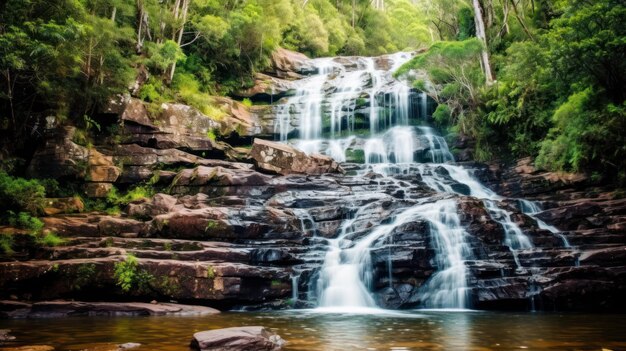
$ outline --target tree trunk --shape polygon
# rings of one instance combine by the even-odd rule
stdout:
[[[485,75],[487,85],[491,85],[494,80],[494,76],[490,65],[485,27],[482,8],[481,8],[479,0],[473,0],[473,2],[475,17],[476,35],[478,39],[482,42],[484,46],[481,55],[481,64],[483,68]]]
[[[518,21],[529,38],[534,41],[534,38],[525,23],[525,22],[518,11],[517,6],[515,2],[515,0],[510,0],[512,6],[514,11],[515,16]]]

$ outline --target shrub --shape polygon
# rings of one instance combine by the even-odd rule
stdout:
[[[132,289],[136,289],[140,292],[147,291],[154,277],[145,270],[140,270],[138,266],[138,259],[133,255],[129,254],[123,262],[119,262],[115,264],[114,272],[114,276],[116,280],[116,284],[125,292],[128,292]]]
[[[138,186],[131,189],[125,194],[121,195],[115,187],[107,195],[107,199],[108,203],[114,207],[118,205],[126,205],[132,202],[151,197],[154,192],[152,188],[147,186]],[[113,214],[117,211],[113,210]]]
[[[44,223],[36,217],[32,217],[29,213],[25,212],[20,212],[18,215],[11,211],[8,211],[9,215],[8,222],[10,225],[18,228],[30,230],[33,233],[39,233],[43,227]]]
[[[15,178],[0,170],[0,210],[12,210],[25,211],[33,215],[40,213],[42,208],[45,195],[45,188],[38,181],[33,179],[29,180],[21,178]]]

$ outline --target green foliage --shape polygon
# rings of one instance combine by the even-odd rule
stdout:
[[[13,254],[14,252],[13,246],[14,244],[13,236],[9,234],[0,234],[0,254],[9,256]]]
[[[11,210],[24,211],[34,215],[39,213],[42,209],[45,196],[45,188],[41,185],[39,181],[33,179],[29,180],[21,178],[12,177],[0,170],[0,210]]]
[[[457,36],[458,40],[462,41],[470,38],[475,36],[476,31],[475,28],[475,23],[474,14],[472,10],[467,7],[463,7],[459,12],[459,31]]]
[[[107,195],[107,200],[109,204],[116,205],[126,205],[132,202],[152,197],[154,194],[154,190],[148,186],[144,186],[140,185],[130,189],[124,194],[119,194],[118,190],[114,187]]]
[[[11,211],[8,211],[8,222],[11,226],[23,229],[27,229],[33,233],[39,233],[43,229],[44,223],[36,217],[32,217],[29,213],[25,212],[20,212],[17,214]]]
[[[208,266],[207,269],[207,278],[210,279],[214,279],[216,275],[216,274],[215,270],[213,266]]]
[[[444,104],[439,104],[441,105],[438,105],[432,116],[436,123],[440,125],[449,125],[452,117],[452,111],[448,105]]]
[[[35,234],[35,241],[39,246],[46,247],[55,247],[63,245],[66,241],[66,240],[58,236],[54,233],[46,233],[44,234]]]
[[[445,103],[448,107],[441,107],[436,115],[439,123],[447,122],[458,126],[462,132],[468,133],[475,127],[467,113],[474,110],[479,104],[480,90],[484,82],[483,74],[479,62],[479,56],[483,48],[482,43],[477,39],[470,39],[463,41],[453,41],[439,42],[432,45],[429,50],[422,54],[416,56],[397,70],[393,75],[398,76],[407,75],[411,70],[420,69],[425,71],[438,91],[430,91],[431,95],[438,97],[440,103]]]
[[[144,292],[148,290],[152,281],[154,280],[154,277],[146,271],[139,268],[138,260],[134,255],[128,254],[124,261],[116,263],[114,267],[114,277],[116,280],[116,284],[125,292],[129,292],[134,289],[139,292]]]
[[[253,103],[252,102],[249,98],[244,98],[242,102],[243,105],[247,107],[252,107]]]

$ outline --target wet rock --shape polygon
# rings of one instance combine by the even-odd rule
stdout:
[[[78,345],[74,347],[80,347],[81,351],[123,351],[137,348],[142,345],[138,343],[125,343],[123,344],[101,344],[85,346],[86,345]]]
[[[286,249],[268,248],[253,249],[250,254],[252,264],[267,264],[280,265],[293,264],[299,261]]]
[[[7,329],[0,329],[0,344],[5,343],[3,342],[11,341],[15,340],[15,337],[11,335],[10,334],[11,330]]]
[[[219,186],[259,186],[268,184],[271,177],[259,173],[254,171],[241,169],[237,170],[229,169],[221,167],[207,167],[201,166],[193,169],[187,169],[178,173],[172,184],[173,187],[194,186],[204,186],[208,185]]]
[[[116,316],[165,315],[208,315],[220,313],[218,310],[204,306],[182,305],[170,303],[160,303],[156,304],[133,302],[85,302],[56,300],[54,301],[47,301],[37,302],[30,304],[25,304],[17,306],[6,301],[0,301],[0,316],[12,318],[52,318],[78,316],[83,315],[96,316]]]
[[[55,349],[54,347],[46,345],[33,345],[29,346],[9,347],[0,348],[0,351],[54,351]]]
[[[286,342],[279,336],[270,332],[268,329],[260,326],[247,326],[245,327],[236,327],[212,330],[195,333],[190,345],[192,349],[204,351],[215,351],[219,350],[228,351],[261,350],[267,350],[269,351],[280,350]]]
[[[288,145],[255,138],[252,150],[251,155],[255,162],[257,169],[267,172],[285,175],[294,173],[307,174],[343,173],[342,169],[331,157],[320,155],[308,155]]]

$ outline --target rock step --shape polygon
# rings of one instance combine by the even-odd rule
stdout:
[[[202,262],[138,258],[134,277],[141,280],[140,285],[133,285],[128,293],[116,286],[115,271],[115,264],[124,261],[124,256],[112,256],[104,258],[74,259],[52,261],[42,260],[34,260],[23,262],[0,262],[0,286],[7,287],[5,293],[9,294],[15,292],[20,297],[19,292],[26,291],[32,299],[45,299],[88,291],[109,296],[143,296],[147,297],[164,296],[175,299],[224,300],[259,302],[267,298],[274,299],[287,298],[291,292],[290,273],[281,268],[254,266],[241,263],[208,261]],[[15,280],[19,280],[19,284],[13,285]]]

